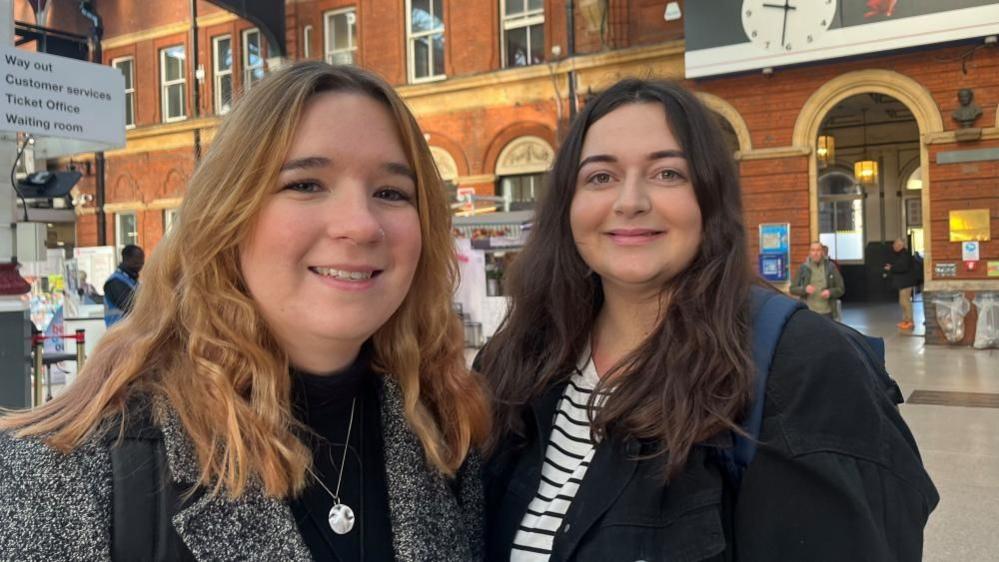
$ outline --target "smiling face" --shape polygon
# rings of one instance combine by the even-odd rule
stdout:
[[[417,186],[396,126],[386,106],[366,95],[335,92],[318,94],[307,103],[277,181],[264,202],[247,240],[240,246],[240,264],[245,283],[271,331],[296,367],[318,373],[333,371],[351,363],[363,342],[376,332],[398,308],[408,292],[421,255],[421,230],[417,207]]]
[[[650,103],[632,103],[615,109],[591,125],[584,139],[570,216],[572,234],[581,257],[602,280],[605,291],[618,291],[649,296],[659,294],[667,282],[687,267],[696,256],[702,239],[702,217],[693,188],[687,159],[668,125],[665,112],[661,105]]]

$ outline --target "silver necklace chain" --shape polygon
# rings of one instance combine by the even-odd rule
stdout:
[[[311,468],[305,468],[316,482],[330,495],[334,502],[333,506],[330,510],[328,518],[331,529],[338,534],[345,534],[353,528],[354,520],[354,514],[351,508],[341,502],[339,494],[341,487],[352,428],[357,398],[352,399],[351,411],[348,426],[347,435],[344,444],[344,449],[340,465],[335,494],[331,491],[315,473]]]

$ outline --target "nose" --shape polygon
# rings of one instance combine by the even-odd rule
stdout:
[[[376,244],[385,238],[385,233],[380,218],[373,207],[374,199],[369,196],[367,188],[360,188],[343,189],[338,197],[334,197],[332,207],[329,211],[329,233],[332,238],[349,242],[357,245]]]
[[[639,176],[633,174],[625,177],[618,192],[615,200],[613,209],[615,214],[626,217],[631,217],[640,215],[649,211],[651,204],[645,183]]]

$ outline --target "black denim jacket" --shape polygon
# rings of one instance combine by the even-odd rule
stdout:
[[[663,459],[636,460],[654,445],[616,436],[601,443],[554,541],[553,561],[573,561],[824,560],[917,560],[921,559],[923,528],[939,497],[921,462],[916,444],[892,400],[885,394],[876,376],[835,325],[806,310],[790,318],[777,349],[768,383],[760,447],[738,490],[728,485],[713,452],[730,441],[726,435],[695,447],[683,472],[667,484],[659,474]],[[524,409],[526,437],[509,436],[486,466],[486,560],[509,560],[512,542],[528,504],[536,493],[555,409],[564,385],[558,385]]]

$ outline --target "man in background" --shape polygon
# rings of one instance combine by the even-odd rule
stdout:
[[[144,265],[144,251],[137,245],[127,245],[122,249],[120,265],[104,284],[105,323],[108,328],[122,319],[131,310],[134,293],[138,285],[139,275]]]
[[[830,262],[825,256],[822,244],[814,240],[809,247],[809,256],[801,266],[790,288],[792,294],[800,297],[812,311],[834,320],[837,310],[837,302],[842,296],[845,290],[843,279],[837,267]]]
[[[899,302],[903,315],[903,320],[896,326],[902,330],[910,330],[914,329],[913,316],[913,307],[912,302],[913,288],[917,283],[913,257],[909,253],[903,240],[897,238],[893,243],[892,252],[889,258],[889,263],[884,264],[884,270],[888,273],[892,287],[899,292]]]

